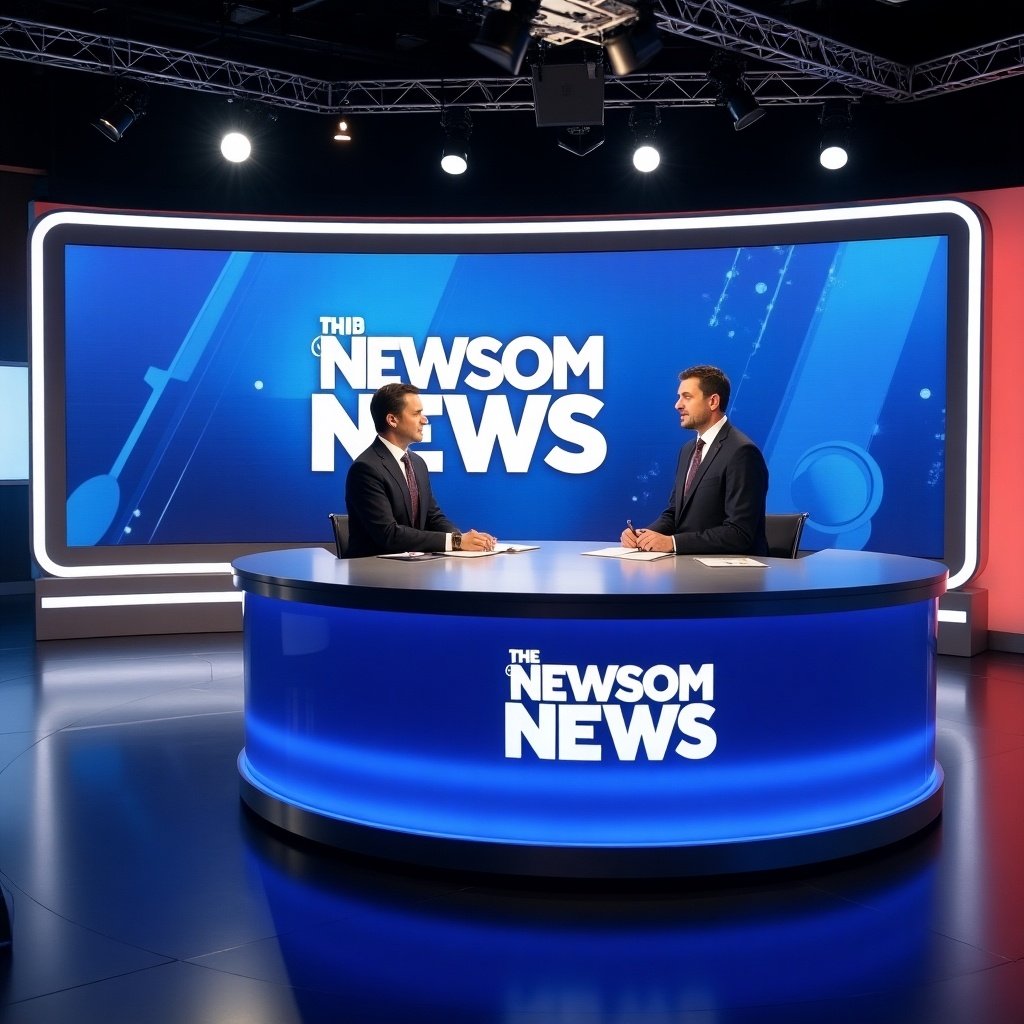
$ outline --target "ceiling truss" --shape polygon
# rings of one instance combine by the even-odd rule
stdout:
[[[858,92],[879,95],[892,100],[910,99],[911,69],[839,42],[721,0],[662,0],[656,11],[656,18],[663,31],[714,46],[795,72],[842,82]]]
[[[127,81],[170,86],[321,114],[435,113],[447,106],[464,106],[476,111],[534,110],[531,78],[523,76],[438,79],[328,81],[163,46],[13,18],[0,18],[0,58],[41,64],[109,76]],[[901,65],[720,0],[662,0],[655,8],[661,30],[766,63],[769,70],[748,70],[743,77],[761,105],[808,105],[835,98],[854,99],[868,95],[899,103],[923,99],[1024,73],[1024,34],[915,66]],[[717,96],[703,71],[605,78],[607,108],[626,107],[642,100],[666,107],[714,106]]]

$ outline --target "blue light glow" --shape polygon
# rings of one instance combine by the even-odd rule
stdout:
[[[259,788],[283,801],[330,817],[413,833],[506,842],[569,845],[685,845],[813,833],[884,817],[919,802],[940,783],[934,753],[934,609],[931,601],[876,610],[752,619],[617,621],[494,619],[361,611],[277,601],[249,593],[246,600],[246,748],[242,766]],[[506,705],[512,701],[508,664],[511,648],[537,650],[542,663],[576,666],[631,665],[642,650],[645,665],[713,665],[713,690],[687,696],[708,706],[716,743],[709,756],[691,760],[673,754],[677,734],[661,760],[642,744],[636,760],[622,760],[606,715],[586,724],[578,745],[601,760],[544,759],[525,741],[521,757],[506,757]],[[415,677],[404,675],[368,637],[398,636],[416,655]],[[627,705],[609,700],[626,717],[647,706],[654,722],[665,705],[645,699]],[[558,699],[552,707],[575,708],[574,699]]]

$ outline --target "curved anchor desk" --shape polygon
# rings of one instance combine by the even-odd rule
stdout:
[[[356,851],[426,864],[508,873],[587,877],[637,877],[724,873],[812,863],[883,846],[922,829],[941,812],[942,772],[935,760],[935,600],[945,589],[946,570],[938,563],[892,555],[827,550],[796,560],[764,559],[767,568],[708,567],[687,556],[640,563],[583,555],[602,544],[550,542],[533,551],[474,559],[438,558],[416,563],[373,558],[342,561],[318,547],[241,556],[234,564],[236,585],[245,592],[246,745],[239,757],[243,799],[257,814],[291,833]]]

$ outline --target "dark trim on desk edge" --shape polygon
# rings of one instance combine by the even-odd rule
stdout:
[[[294,581],[285,584],[234,570],[234,585],[244,592],[283,601],[353,609],[484,617],[622,619],[718,618],[828,613],[891,607],[915,603],[939,597],[945,592],[945,579],[835,592],[822,591],[798,593],[720,594],[538,595],[464,591],[430,591],[428,602],[422,592],[350,585],[338,586],[319,584],[304,586]]]

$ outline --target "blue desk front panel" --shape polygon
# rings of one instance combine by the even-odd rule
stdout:
[[[683,846],[764,840],[838,830],[899,814],[935,793],[942,779],[934,758],[935,688],[935,601],[864,610],[766,617],[640,620],[529,619],[432,615],[426,593],[423,613],[371,611],[285,601],[245,594],[246,743],[241,770],[257,788],[281,803],[341,821],[409,834],[503,844],[592,848]]]

